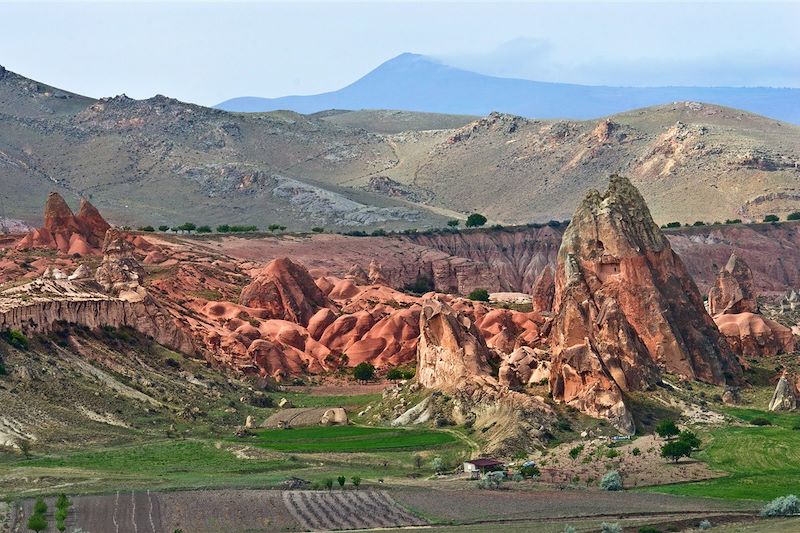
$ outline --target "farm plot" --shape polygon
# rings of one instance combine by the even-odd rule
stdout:
[[[427,525],[425,521],[402,508],[384,491],[285,491],[282,497],[288,510],[305,529],[313,531],[324,531],[342,529],[382,528]]]
[[[340,453],[430,449],[460,443],[456,437],[447,432],[425,429],[412,429],[345,426],[321,426],[290,429],[269,429],[256,432],[258,440],[252,443],[256,446],[284,452],[336,452]]]

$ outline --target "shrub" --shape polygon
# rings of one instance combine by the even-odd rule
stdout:
[[[400,368],[395,367],[395,368],[390,369],[387,373],[386,378],[392,381],[396,381],[402,379],[403,379],[404,373]]]
[[[27,528],[38,533],[48,528],[48,523],[46,518],[43,514],[37,513],[32,514],[27,523]]]
[[[469,215],[465,223],[466,227],[476,227],[485,225],[487,221],[486,217],[478,213],[474,213]]]
[[[618,451],[614,449],[609,449],[606,453],[606,457],[612,459],[613,459],[619,456],[620,455]]]
[[[459,226],[460,222],[460,221],[456,219],[452,219],[447,222],[447,226],[451,227],[455,227]]]
[[[800,211],[796,211],[787,215],[786,219],[791,221],[794,220],[800,220]]]
[[[777,222],[779,221],[779,217],[773,214],[769,214],[764,217],[763,221],[766,222]]]
[[[585,445],[581,444],[572,448],[569,452],[570,457],[574,460],[578,457],[583,450]]]
[[[676,464],[681,457],[689,457],[693,448],[686,442],[679,440],[671,441],[664,444],[661,449],[661,456],[664,458],[673,460]]]
[[[419,294],[423,294],[432,291],[434,287],[431,280],[426,277],[421,276],[416,279],[414,283],[405,287],[405,291]]]
[[[620,475],[618,471],[613,470],[606,473],[602,478],[599,485],[602,490],[611,491],[618,491],[623,489],[622,480]]]
[[[638,447],[634,447],[631,452],[633,456],[639,456],[641,455],[641,451]]]
[[[701,443],[699,439],[696,434],[688,430],[684,430],[679,435],[678,440],[687,444],[691,449],[695,449],[700,447]]]
[[[798,504],[798,498],[794,495],[786,495],[788,496],[777,497],[762,508],[760,515],[764,517],[789,516],[800,513],[800,507]]]
[[[710,521],[706,519],[703,519],[698,525],[699,529],[703,530],[707,530],[712,528],[712,525]]]
[[[346,477],[342,475],[337,477],[337,481],[339,485],[339,486],[343,488],[346,482]]]
[[[353,476],[351,479],[352,483],[356,488],[357,490],[360,485],[362,480],[359,476]]]
[[[56,503],[56,509],[68,509],[72,504],[68,497],[63,493],[58,496]]]
[[[220,233],[226,233],[230,232],[230,226],[227,224],[217,225],[216,231]]]
[[[567,525],[566,527],[565,525],[564,533],[577,533],[576,529],[572,526]]]
[[[402,373],[402,378],[408,380],[408,379],[412,379],[415,375],[416,370],[413,368],[411,369],[403,370]]]
[[[520,470],[520,474],[526,478],[539,477],[541,474],[540,470],[537,466],[533,464],[523,466]]]
[[[695,221],[693,224],[693,226],[704,226],[707,224],[703,221]]]
[[[143,226],[138,228],[139,231],[148,232],[154,232],[155,230],[154,226],[148,225],[147,226]]]
[[[656,433],[663,438],[670,438],[679,435],[680,431],[674,421],[670,419],[662,419],[658,424],[655,429]]]
[[[193,223],[189,222],[187,222],[177,227],[179,228],[176,228],[183,231],[193,231],[195,230],[197,226]]]
[[[170,229],[168,225],[162,225],[158,226],[158,228],[159,231],[164,232],[168,231]]]
[[[282,230],[281,231],[286,229],[286,227],[279,224],[270,224],[267,229],[272,233],[273,233],[278,230]]]
[[[197,228],[197,232],[200,233],[211,233],[212,231],[211,227],[207,225],[202,225]]]
[[[662,227],[669,228],[677,228],[681,227],[681,223],[679,222],[670,222],[666,224]]]
[[[0,376],[4,376],[7,375],[7,371],[5,366],[3,362],[1,360],[0,362]]]
[[[479,483],[478,485],[480,489],[498,489],[500,485],[504,479],[505,474],[500,471],[486,473]]]
[[[13,329],[9,329],[2,332],[2,336],[5,341],[9,344],[14,347],[20,350],[27,350],[29,346],[29,341],[27,337],[21,332]]]
[[[725,224],[741,224],[743,220],[739,219],[726,219]]]
[[[314,227],[310,229],[312,230],[310,231],[317,233],[322,233],[326,230],[322,227]]]
[[[20,451],[26,459],[30,459],[32,456],[31,447],[31,441],[23,438],[17,441],[17,446]]]
[[[750,420],[750,424],[758,426],[767,426],[772,425],[771,421],[766,418],[762,417],[756,417]]]
[[[442,459],[442,458],[437,456],[432,460],[431,465],[433,469],[436,473],[440,473],[445,470],[444,469],[444,463]]]
[[[34,513],[43,514],[47,513],[48,507],[42,497],[39,497],[35,502],[33,509]]]
[[[611,523],[603,522],[601,525],[601,533],[622,533],[623,531],[622,527],[617,523]]]
[[[643,526],[638,529],[638,533],[661,533],[661,530],[651,526]]]
[[[469,293],[468,298],[471,300],[477,301],[488,302],[489,300],[489,292],[485,289],[476,289]]]
[[[357,365],[353,371],[354,378],[360,381],[368,381],[373,379],[375,372],[375,367],[371,364],[367,362],[362,362]]]

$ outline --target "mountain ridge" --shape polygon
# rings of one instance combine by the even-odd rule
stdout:
[[[410,111],[471,115],[485,115],[495,111],[542,119],[593,119],[638,108],[680,101],[698,101],[737,108],[800,125],[800,89],[761,87],[690,87],[684,86],[642,87],[572,84],[490,76],[454,67],[424,55],[404,53],[383,63],[357,80],[337,90],[311,95],[292,95],[274,98],[250,96],[231,98],[213,107],[234,112],[260,112],[287,109],[307,114],[332,109],[400,109]]]

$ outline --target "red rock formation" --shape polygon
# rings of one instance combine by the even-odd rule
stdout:
[[[555,293],[555,281],[553,269],[550,265],[546,265],[534,283],[531,294],[532,296],[532,309],[536,312],[548,312],[552,310],[552,306]]]
[[[327,307],[332,308],[332,304],[315,283],[306,269],[286,258],[280,258],[274,260],[261,270],[252,282],[242,290],[240,300],[241,304],[248,307],[263,309],[267,311],[270,318],[289,320],[303,325],[307,325],[312,316],[321,308]]]
[[[45,205],[44,218],[44,226],[29,233],[19,241],[16,248],[35,248],[40,247],[57,249],[63,253],[85,255],[98,253],[103,237],[110,226],[91,203],[83,198],[77,217],[70,209],[64,200],[58,193],[51,192]]]
[[[746,262],[734,253],[730,257],[726,265],[720,271],[715,284],[708,293],[709,311],[711,315],[743,313],[758,313],[758,306],[754,292],[754,285],[752,272]]]
[[[591,191],[576,212],[566,232],[559,252],[551,343],[553,366],[550,381],[554,399],[566,402],[591,415],[608,418],[623,431],[633,431],[632,417],[623,402],[622,391],[642,389],[658,381],[660,368],[684,377],[720,384],[740,376],[741,368],[704,308],[698,291],[683,265],[652,218],[642,196],[624,177],[612,176],[606,194]]]
[[[103,288],[107,292],[113,292],[121,297],[129,299],[138,295],[144,298],[144,289],[141,285],[143,281],[145,272],[133,255],[134,247],[127,239],[127,235],[117,228],[107,230],[103,244],[103,259],[95,274],[95,279]]]
[[[791,329],[757,314],[746,312],[734,314],[722,314],[714,317],[716,324],[736,354],[749,357],[770,356],[793,352],[795,346],[794,337]]]

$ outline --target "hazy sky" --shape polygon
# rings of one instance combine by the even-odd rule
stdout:
[[[592,3],[556,2],[388,2],[350,3],[330,2],[104,2],[0,2],[0,64],[11,70],[55,86],[96,97],[121,94],[142,98],[159,93],[210,106],[237,95],[277,96],[323,92],[345,86],[384,61],[405,51],[437,56],[452,64],[491,74],[540,80],[596,84],[647,85],[755,85],[800,87],[800,3],[735,2],[699,4],[694,2]]]

